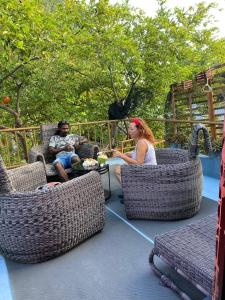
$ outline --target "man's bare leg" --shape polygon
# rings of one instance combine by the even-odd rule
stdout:
[[[73,156],[71,159],[71,163],[80,162],[80,158],[77,156]]]
[[[63,181],[68,181],[69,179],[67,174],[63,166],[60,162],[58,162],[53,166],[55,167],[58,174]]]

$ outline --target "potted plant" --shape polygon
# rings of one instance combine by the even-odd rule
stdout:
[[[215,156],[221,155],[222,147],[223,146],[222,143],[222,138],[217,137],[212,143],[212,151]]]

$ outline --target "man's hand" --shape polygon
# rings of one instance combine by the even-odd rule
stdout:
[[[64,148],[64,150],[69,152],[74,150],[74,148],[71,144],[67,144]]]
[[[122,157],[123,155],[120,151],[114,150],[113,151],[113,157]]]

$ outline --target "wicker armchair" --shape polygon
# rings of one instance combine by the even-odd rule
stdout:
[[[152,219],[171,220],[189,218],[198,212],[200,208],[202,187],[202,169],[200,159],[190,160],[189,158],[188,151],[177,149],[156,149],[156,156],[158,165],[123,165],[121,169],[122,181],[122,188],[124,196],[124,202],[127,218],[132,219]]]
[[[155,237],[154,246],[153,250],[151,252],[149,260],[151,266],[153,270],[161,279],[164,284],[172,289],[184,300],[191,299],[175,282],[160,270],[154,262],[154,257],[158,256],[172,268],[198,288],[203,293],[211,298],[213,291],[214,267],[214,262],[216,251],[216,227],[217,215],[213,214],[191,224],[186,225],[177,230],[173,230]]]
[[[69,250],[94,234],[102,230],[104,223],[104,195],[99,174],[93,171],[88,174],[59,185],[52,189],[47,191],[34,191],[35,188],[46,183],[46,176],[42,161],[31,164],[12,170],[7,171],[0,156],[0,225],[1,229],[0,236],[0,253],[4,256],[15,261],[25,263],[35,263],[44,261],[61,254]]]
[[[41,125],[41,145],[37,145],[33,147],[30,151],[29,156],[29,161],[30,163],[38,161],[43,161],[47,176],[53,176],[57,175],[57,173],[52,163],[55,157],[51,154],[48,151],[48,146],[50,138],[54,135],[57,129],[57,124],[51,124],[47,125]],[[89,144],[90,143],[85,143],[78,148],[80,149],[76,149],[76,153],[78,154],[81,159],[84,158],[96,158],[99,151],[99,149],[97,145]],[[66,169],[66,172],[69,173],[73,170],[71,169]]]

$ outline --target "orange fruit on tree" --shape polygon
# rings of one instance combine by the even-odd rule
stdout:
[[[2,100],[4,104],[6,104],[10,103],[11,100],[9,96],[3,96]]]

